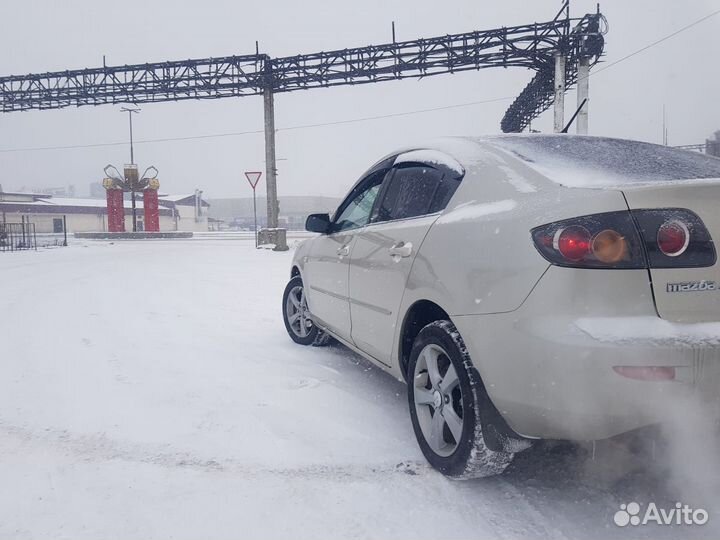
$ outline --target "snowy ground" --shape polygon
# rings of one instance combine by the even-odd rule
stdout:
[[[205,240],[114,243],[75,242],[69,247],[22,253],[0,253],[3,310],[0,317],[0,538],[136,539],[325,538],[612,538],[705,537],[713,523],[703,528],[616,527],[611,518],[622,502],[675,501],[677,485],[667,482],[666,470],[609,443],[597,449],[595,460],[584,448],[545,444],[520,455],[503,477],[462,483],[450,481],[428,468],[417,448],[409,421],[404,385],[341,347],[305,348],[293,344],[286,335],[280,315],[280,301],[292,254],[253,250],[250,240]]]

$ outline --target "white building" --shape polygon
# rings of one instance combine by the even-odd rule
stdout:
[[[63,233],[63,218],[65,218],[68,233],[81,232],[107,232],[107,208],[105,199],[89,199],[58,197],[44,194],[22,193],[9,193],[0,191],[0,223],[21,223],[23,219],[34,224],[36,233]],[[160,231],[208,231],[207,213],[208,203],[195,194],[188,195],[159,195],[159,209]],[[136,213],[139,231],[144,229],[144,212],[141,194],[136,199]],[[132,202],[125,200],[125,229],[132,232]]]
[[[193,194],[175,195],[159,195],[159,205],[161,213],[160,222],[160,230],[195,231],[208,231],[208,209],[210,205],[206,201],[202,199],[200,190]],[[163,229],[163,222],[162,211],[167,208],[172,212],[173,228]]]

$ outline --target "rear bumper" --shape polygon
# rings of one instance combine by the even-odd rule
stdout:
[[[453,318],[483,379],[492,400],[513,429],[520,434],[531,437],[589,440],[602,439],[651,424],[667,422],[690,412],[720,418],[720,323],[678,325],[664,322],[655,315],[646,271],[582,271],[552,267],[520,309],[504,314],[457,316]],[[670,366],[675,368],[676,378],[671,381],[646,381],[627,378],[612,370],[614,366]]]

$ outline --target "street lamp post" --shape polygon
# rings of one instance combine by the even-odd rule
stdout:
[[[132,117],[133,113],[139,113],[141,109],[137,108],[123,107],[120,110],[128,113],[129,121],[130,149],[130,164],[134,166],[133,130],[132,125]],[[137,232],[136,200],[134,186],[135,182],[131,182],[131,187],[132,223],[133,232]]]

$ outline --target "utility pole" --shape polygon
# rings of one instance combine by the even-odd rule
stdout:
[[[267,206],[267,225],[265,230],[261,230],[260,236],[263,244],[274,244],[274,251],[284,251],[288,249],[286,237],[286,230],[278,227],[279,204],[277,198],[277,176],[275,142],[274,103],[272,65],[267,61],[264,72],[265,78],[263,92],[266,178]]]
[[[565,76],[566,59],[563,52],[559,51],[555,55],[554,89],[555,93],[554,98],[554,133],[561,133],[564,128],[564,96],[566,83]]]
[[[579,112],[577,119],[576,133],[580,135],[588,135],[589,82],[590,70],[590,59],[586,57],[581,56],[578,62],[577,77],[577,104]]]
[[[130,147],[130,164],[134,166],[133,130],[132,123],[132,114],[141,112],[139,108],[122,107],[120,111],[128,113],[129,121]],[[133,232],[137,232],[136,198],[135,197],[134,183],[132,183],[131,188],[132,221],[132,228]]]
[[[266,86],[263,91],[264,109],[265,154],[266,170],[267,214],[267,227],[273,229],[278,227],[278,212],[276,174],[275,128],[274,123],[274,98],[271,86]]]

